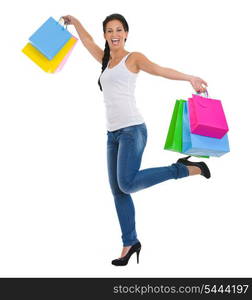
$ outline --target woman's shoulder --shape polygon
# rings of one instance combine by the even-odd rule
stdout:
[[[132,61],[134,61],[134,63],[138,64],[142,62],[146,61],[147,57],[141,52],[135,51],[134,52],[130,52],[128,56],[129,56],[129,60],[131,58]]]
[[[133,57],[136,58],[141,58],[143,55],[144,57],[143,53],[136,51],[132,51],[134,52],[129,52],[128,54]]]
[[[141,60],[141,53],[136,51],[132,52],[129,52],[126,59],[126,63],[129,70],[135,73],[138,73],[140,71],[138,66],[138,62],[140,58]]]
[[[137,63],[137,62],[142,61],[143,61],[147,58],[146,57],[143,53],[136,51],[132,52],[129,52],[128,55],[128,59],[129,59]]]
[[[135,70],[135,72],[139,72],[142,68],[141,66],[146,64],[146,62],[150,62],[149,61],[145,55],[141,52],[135,51],[134,52],[130,52],[128,56],[128,61],[129,65],[134,66],[131,68]]]

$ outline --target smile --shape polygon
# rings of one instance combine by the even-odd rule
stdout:
[[[120,40],[121,39],[111,39],[113,45],[118,45]]]

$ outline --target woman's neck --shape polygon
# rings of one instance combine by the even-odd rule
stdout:
[[[111,60],[115,61],[119,59],[119,60],[123,57],[128,53],[127,51],[123,49],[124,50],[111,51],[110,54]]]

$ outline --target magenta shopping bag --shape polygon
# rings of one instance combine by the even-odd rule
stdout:
[[[192,97],[188,99],[189,108],[190,116],[189,115],[190,121],[190,129],[191,133],[221,139],[228,131],[228,127],[221,101],[216,99],[212,99],[207,97],[204,97],[198,94],[193,94]]]

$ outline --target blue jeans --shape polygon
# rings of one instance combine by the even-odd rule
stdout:
[[[189,173],[187,167],[180,163],[176,163],[169,166],[150,168],[139,170],[143,153],[147,140],[147,129],[145,123],[142,124],[130,126],[114,131],[107,131],[107,161],[109,182],[114,199],[116,209],[121,229],[123,245],[126,246],[132,245],[138,242],[135,224],[135,211],[133,202],[130,194],[170,179],[176,179],[189,176]]]

